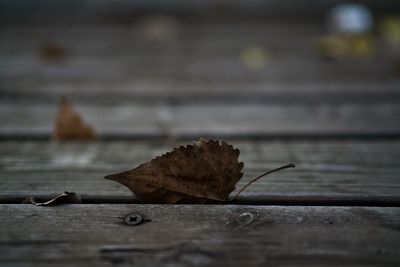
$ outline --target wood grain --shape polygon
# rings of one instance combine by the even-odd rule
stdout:
[[[361,104],[322,104],[315,106],[293,105],[233,104],[155,105],[129,104],[110,106],[77,105],[76,109],[80,112],[84,120],[95,128],[99,136],[146,136],[169,136],[173,137],[190,136],[196,137],[200,136],[249,135],[271,135],[288,134],[297,135],[372,134],[400,134],[400,126],[398,120],[400,113],[400,106],[396,104],[377,104],[373,105]],[[11,137],[21,135],[35,134],[50,137],[57,109],[57,105],[31,105],[8,103],[0,106],[0,135],[4,137]]]
[[[332,207],[298,207],[213,205],[209,206],[195,205],[68,205],[52,207],[38,207],[31,205],[0,205],[1,218],[0,239],[0,261],[2,265],[13,266],[48,266],[56,263],[61,266],[67,265],[82,266],[92,265],[101,266],[163,266],[167,265],[182,266],[263,266],[267,265],[326,266],[395,266],[400,264],[398,253],[399,248],[400,208]],[[131,213],[137,213],[142,215],[146,221],[139,226],[128,226],[123,223],[124,217]]]
[[[62,95],[69,95],[79,101],[82,97],[90,100],[98,94],[106,94],[123,102],[124,97],[118,98],[119,93],[130,96],[128,101],[140,101],[143,96],[160,99],[171,97],[175,99],[182,95],[188,99],[200,96],[211,98],[226,93],[243,96],[255,94],[262,94],[266,100],[275,93],[289,92],[293,95],[292,99],[306,99],[315,98],[314,92],[323,97],[325,93],[336,93],[336,99],[346,100],[348,95],[357,94],[363,99],[364,93],[377,95],[387,93],[392,94],[399,93],[399,81],[394,68],[394,58],[391,50],[381,44],[376,55],[370,59],[352,59],[329,62],[322,60],[316,49],[317,39],[326,32],[320,25],[305,23],[249,23],[237,22],[236,24],[228,23],[217,23],[182,26],[179,37],[167,43],[146,39],[139,25],[129,26],[111,25],[56,27],[49,26],[23,27],[0,27],[2,39],[0,46],[0,65],[1,91],[4,96],[27,101],[36,94],[35,101],[56,100]],[[257,70],[248,69],[239,57],[246,48],[257,46],[265,50],[266,63],[264,68]],[[41,60],[39,53],[41,45],[49,41],[56,42],[68,51],[66,58],[59,62],[48,62]]]
[[[320,25],[305,23],[259,23],[237,22],[233,24],[215,23],[179,25],[179,34],[175,39],[162,43],[147,39],[140,25],[125,26],[117,25],[69,26],[58,27],[50,26],[7,26],[0,28],[2,40],[0,47],[0,136],[8,138],[15,136],[37,136],[46,137],[50,135],[57,105],[61,96],[68,96],[92,125],[97,128],[100,136],[148,136],[197,137],[203,135],[221,136],[282,135],[398,135],[400,131],[398,120],[399,116],[400,83],[394,69],[394,58],[391,50],[380,44],[376,55],[369,59],[351,59],[329,62],[322,60],[316,49],[318,38],[326,32]],[[240,59],[242,52],[254,45],[265,49],[266,59],[265,67],[258,70],[249,69]],[[39,53],[41,45],[49,41],[56,42],[67,50],[67,57],[57,62],[49,62],[41,59]]]
[[[271,175],[251,186],[243,193],[242,201],[250,201],[254,203],[282,203],[294,201],[298,203],[316,202],[322,204],[324,200],[331,205],[336,201],[352,201],[353,205],[359,201],[388,201],[393,204],[399,202],[400,188],[399,173],[400,144],[397,140],[387,141],[359,141],[355,140],[339,141],[238,141],[232,140],[233,145],[241,150],[240,160],[245,163],[243,180],[238,183],[237,188],[244,186],[246,182],[269,169],[291,162],[296,162],[296,168]],[[135,201],[128,189],[116,183],[102,179],[105,175],[132,168],[185,142],[155,142],[115,141],[84,143],[60,143],[40,141],[2,141],[0,147],[1,156],[0,163],[0,174],[1,178],[0,193],[3,203],[11,203],[6,199],[15,199],[19,201],[28,196],[48,197],[66,191],[74,191],[90,202],[97,201],[102,202]]]
[[[400,106],[400,82],[394,68],[396,59],[388,48],[379,43],[377,53],[369,59],[348,59],[331,62],[322,60],[316,49],[317,39],[327,32],[322,26],[308,23],[183,23],[177,20],[177,38],[160,42],[148,39],[141,24],[68,26],[40,25],[1,25],[0,33],[0,204],[0,266],[329,266],[399,266],[400,234]],[[128,189],[116,183],[102,179],[105,175],[132,168],[187,141],[178,138],[195,138],[199,136],[229,137],[229,141],[241,150],[241,159],[245,164],[245,178],[237,184],[237,190],[262,172],[293,161],[298,167],[269,176],[250,187],[231,205],[140,205]],[[68,96],[85,120],[96,128],[102,139],[94,142],[57,143],[49,140],[60,96]],[[48,207],[20,204],[28,196],[44,200],[65,191],[74,191],[82,197],[84,204]],[[249,69],[240,59],[242,53],[251,46],[263,48],[266,56],[265,66],[258,70]],[[39,52],[45,42],[55,42],[66,50],[65,58],[52,62],[41,59]],[[130,213],[142,214],[146,222],[134,227],[125,226],[122,219]],[[267,136],[290,137],[294,139],[262,139]],[[16,21],[8,12],[2,21]],[[145,137],[146,141],[128,141],[134,137]],[[268,0],[265,5],[283,7]]]

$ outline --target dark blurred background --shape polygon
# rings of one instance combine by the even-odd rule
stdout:
[[[400,58],[400,1],[341,1],[337,0],[223,1],[123,1],[56,1],[0,0],[0,136],[50,138],[59,100],[65,96],[101,137],[122,138],[150,137],[193,138],[200,136],[217,137],[300,136],[395,135],[399,134]]]

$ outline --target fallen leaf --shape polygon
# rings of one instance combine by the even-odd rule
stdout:
[[[375,41],[373,37],[369,35],[350,36],[332,35],[321,37],[318,41],[318,49],[320,53],[324,58],[334,60],[350,58],[366,58],[370,57],[374,54],[376,50]]]
[[[176,148],[174,150],[141,165],[135,169],[120,173],[107,176],[104,178],[117,181],[128,187],[141,200],[145,202],[176,203],[180,202],[189,203],[204,202],[207,200],[225,201],[237,182],[239,181],[243,174],[241,171],[243,167],[243,163],[238,163],[239,150],[224,142],[220,145],[218,141],[200,139],[200,141],[192,145]]]
[[[58,113],[54,127],[54,139],[63,141],[68,140],[86,140],[95,139],[95,133],[93,129],[89,126],[85,124],[78,113],[74,111],[72,106],[66,99],[62,99],[60,104]]]
[[[107,179],[116,181],[128,187],[137,197],[140,201],[150,203],[215,203],[227,201],[230,193],[235,189],[235,185],[243,177],[242,169],[244,165],[242,162],[238,162],[240,151],[225,142],[220,143],[219,141],[201,139],[193,145],[182,146],[141,165],[134,169],[119,173],[106,176]],[[262,177],[262,175],[249,183],[246,187],[256,180]]]
[[[319,52],[323,57],[327,59],[334,60],[345,58],[348,54],[349,46],[349,42],[348,44],[347,39],[340,36],[334,35],[329,35],[320,38],[317,43],[317,47]]]
[[[263,47],[255,46],[249,46],[242,50],[240,54],[240,59],[241,61],[248,69],[253,70],[260,70],[264,68],[267,64],[268,58],[268,54],[264,48]]]
[[[376,47],[374,38],[372,36],[364,35],[365,36],[361,36],[353,37],[350,42],[350,53],[353,57],[366,58],[371,57],[376,51]]]
[[[43,43],[40,48],[40,54],[42,58],[43,59],[49,61],[53,61],[62,59],[66,56],[66,52],[65,48],[58,44],[53,42],[45,42],[47,43]]]
[[[379,24],[379,28],[380,34],[383,38],[385,42],[391,45],[393,49],[395,49],[399,50],[400,48],[400,16],[391,16],[383,19],[383,21]]]
[[[180,23],[176,18],[169,16],[164,16],[159,15],[155,16],[150,16],[143,18],[139,21],[139,28],[142,32],[145,37],[150,40],[163,42],[166,41],[170,41],[175,40],[178,36],[181,30]]]
[[[82,203],[81,199],[76,193],[72,192],[63,192],[65,193],[59,195],[52,199],[48,201],[40,203],[36,202],[32,196],[29,200],[30,203],[35,205],[38,206],[51,206],[65,204],[78,204]]]

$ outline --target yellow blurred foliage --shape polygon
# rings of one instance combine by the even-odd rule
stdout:
[[[319,39],[318,44],[318,49],[322,56],[329,59],[354,58],[366,58],[370,57],[374,54],[376,50],[375,40],[372,35],[365,34],[367,35],[356,35],[352,36],[344,35],[331,35],[325,36]]]
[[[243,49],[240,54],[240,59],[241,61],[248,69],[255,70],[263,69],[266,65],[268,56],[267,53],[264,48],[257,46],[250,46]]]
[[[379,25],[379,29],[380,33],[384,39],[386,41],[398,47],[400,47],[400,17],[388,17],[383,20]]]

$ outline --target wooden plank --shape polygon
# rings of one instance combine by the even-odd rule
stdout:
[[[363,61],[350,61],[331,63],[321,61],[316,55],[315,40],[323,31],[320,26],[309,24],[273,24],[240,22],[233,25],[224,23],[183,26],[181,36],[171,43],[161,45],[145,39],[139,28],[115,26],[56,27],[4,27],[0,29],[4,41],[0,45],[0,94],[3,100],[0,135],[5,137],[30,135],[49,136],[56,105],[61,96],[69,96],[74,102],[84,107],[85,116],[98,128],[101,135],[171,136],[228,135],[233,133],[237,135],[324,134],[398,134],[397,122],[398,114],[399,82],[391,69],[390,58],[380,51],[378,59]],[[248,70],[239,60],[240,52],[250,45],[259,45],[265,48],[268,55],[266,68],[258,71]],[[41,40],[58,40],[70,52],[68,58],[60,63],[48,63],[41,61],[38,55]],[[349,106],[350,102],[362,105]],[[303,42],[292,42],[300,38]]]
[[[309,57],[316,52],[315,47],[316,38],[323,32],[320,25],[304,24],[290,24],[240,23],[185,25],[178,26],[179,36],[163,43],[147,37],[144,29],[139,24],[131,27],[116,25],[105,25],[61,27],[48,26],[32,27],[1,27],[0,31],[3,41],[0,45],[0,56],[3,60],[2,64],[7,64],[9,68],[1,71],[5,74],[10,73],[18,67],[20,71],[14,74],[22,74],[28,70],[32,71],[33,64],[40,69],[37,73],[55,66],[58,71],[57,76],[63,73],[72,66],[82,71],[87,64],[98,62],[106,62],[122,67],[129,62],[131,66],[125,66],[126,70],[136,67],[133,72],[151,69],[168,71],[178,69],[185,70],[190,62],[192,66],[202,66],[205,62],[224,63],[233,63],[236,67],[240,61],[240,53],[249,46],[260,46],[264,48],[268,58],[268,62],[278,63],[287,60],[295,64],[301,61],[309,62],[315,61],[315,57]],[[55,42],[65,48],[68,56],[60,62],[52,62],[42,61],[39,53],[42,44],[50,41]],[[108,67],[93,64],[94,71]],[[289,42],[294,39],[302,39],[302,42]],[[89,73],[93,70],[88,68],[84,73]],[[109,65],[109,71],[116,71]],[[24,66],[20,66],[20,62],[25,62]],[[366,64],[370,67],[375,67],[371,64]]]
[[[359,203],[371,205],[382,205],[389,202],[391,206],[400,204],[400,144],[399,140],[386,141],[382,140],[359,141],[355,140],[339,141],[312,140],[308,141],[238,141],[232,140],[233,145],[241,150],[240,160],[245,163],[243,179],[237,185],[238,190],[250,180],[265,171],[289,162],[296,162],[296,168],[280,172],[264,179],[249,187],[243,194],[239,202],[264,203],[316,203],[330,205],[337,203],[353,205]],[[0,141],[0,180],[0,199],[2,203],[19,203],[27,196],[48,197],[66,191],[74,191],[83,197],[86,202],[134,202],[132,194],[127,188],[114,182],[103,179],[104,175],[132,168],[170,150],[175,146],[191,142],[159,142],[115,141],[84,143],[59,143],[43,141]]]
[[[316,106],[310,105],[286,105],[238,103],[229,104],[207,103],[200,103],[196,104],[160,104],[156,105],[136,104],[106,105],[76,105],[86,121],[95,127],[100,136],[142,136],[146,135],[179,137],[186,136],[217,136],[276,135],[320,135],[399,134],[400,128],[398,121],[400,114],[400,105],[393,103],[371,104],[321,104]],[[50,136],[57,109],[56,105],[13,103],[4,102],[0,107],[0,136],[7,137],[33,135]]]
[[[317,39],[324,31],[319,25],[305,24],[288,24],[238,23],[231,25],[225,23],[183,27],[181,36],[170,43],[161,44],[144,38],[142,32],[137,27],[105,26],[79,27],[5,27],[0,29],[3,41],[0,45],[0,64],[1,92],[5,97],[23,93],[38,94],[37,100],[48,94],[71,94],[78,98],[80,94],[95,95],[100,92],[129,92],[133,95],[132,99],[141,94],[157,96],[161,93],[164,97],[172,95],[191,94],[195,97],[199,94],[215,96],[215,93],[246,91],[241,96],[256,92],[279,92],[288,90],[292,93],[297,93],[293,98],[311,99],[315,91],[321,95],[339,89],[343,99],[355,89],[362,97],[365,90],[373,90],[376,96],[388,91],[399,94],[399,82],[393,67],[393,57],[389,48],[380,47],[377,56],[369,60],[346,60],[335,62],[326,62],[320,59],[315,48]],[[240,60],[240,55],[248,46],[263,46],[267,55],[266,68],[255,71],[247,68]],[[47,40],[53,40],[60,43],[69,51],[66,59],[60,62],[47,62],[40,60],[39,51],[40,45]],[[389,95],[385,99],[394,99]]]
[[[42,208],[31,205],[0,205],[1,218],[0,239],[0,261],[3,266],[48,266],[56,264],[60,266],[85,266],[89,265],[104,266],[116,265],[129,266],[266,266],[398,266],[400,262],[398,255],[400,247],[400,208],[332,207],[282,207],[274,206],[194,205],[68,205]],[[141,214],[147,222],[136,226],[128,226],[123,223],[124,217],[131,213]]]
[[[239,0],[235,1],[221,0],[217,2],[208,0],[204,1],[182,1],[178,0],[168,1],[147,1],[139,0],[133,1],[119,0],[114,3],[107,1],[93,1],[87,0],[62,2],[58,6],[46,1],[35,3],[25,0],[17,1],[3,0],[0,12],[0,22],[13,24],[30,23],[74,24],[106,22],[117,23],[128,23],[136,22],[138,17],[153,13],[175,15],[190,20],[206,22],[210,20],[221,21],[222,19],[229,20],[245,19],[250,20],[282,20],[289,21],[306,20],[317,21],[328,12],[331,7],[346,2],[342,0],[328,0],[321,3],[310,0],[301,1],[287,0],[280,2],[269,0],[255,0],[251,1]],[[395,13],[400,11],[398,4],[395,0],[378,1],[368,0],[359,0],[358,3],[364,4],[378,14],[390,11]]]
[[[228,135],[321,135],[398,134],[398,104],[400,83],[392,71],[389,57],[379,54],[379,59],[367,61],[323,62],[316,56],[315,45],[316,38],[323,32],[320,26],[308,24],[281,24],[245,23],[241,22],[234,25],[223,24],[209,24],[184,26],[180,37],[171,43],[161,45],[144,39],[138,27],[104,26],[74,27],[4,27],[0,29],[4,41],[0,45],[0,88],[1,102],[0,136],[49,136],[56,105],[61,96],[68,96],[83,109],[85,116],[98,128],[101,135],[138,136],[161,136],[168,135],[177,137],[207,135],[221,136]],[[54,39],[64,45],[71,52],[66,60],[60,63],[47,63],[40,60],[38,54],[41,40]],[[250,45],[260,45],[265,48],[268,55],[266,68],[258,71],[247,70],[239,59],[240,52]],[[303,42],[292,42],[300,38]]]
[[[148,79],[156,77],[166,80],[170,79],[188,81],[231,81],[231,83],[245,81],[276,83],[285,79],[293,83],[305,83],[311,80],[322,82],[333,82],[338,79],[351,82],[355,80],[372,81],[378,80],[383,82],[388,79],[395,81],[396,77],[394,68],[388,62],[364,61],[348,61],[336,63],[325,62],[314,58],[301,60],[295,56],[289,59],[275,58],[268,59],[265,67],[255,71],[246,67],[239,58],[241,51],[232,54],[225,58],[220,59],[212,55],[195,54],[191,56],[179,55],[154,55],[150,49],[148,56],[132,54],[113,55],[109,57],[94,55],[90,57],[77,54],[58,65],[46,64],[39,59],[35,51],[31,54],[14,57],[3,57],[2,72],[2,79],[6,82],[17,78],[36,83],[41,82],[45,83],[58,81],[77,82],[87,79],[94,81],[98,79],[105,81],[133,81],[137,79]],[[304,57],[316,57],[311,52]],[[141,53],[138,49],[136,53]]]
[[[170,78],[153,80],[141,78],[121,82],[85,80],[78,84],[66,81],[58,82],[32,82],[29,87],[23,81],[19,86],[17,81],[2,82],[3,88],[0,89],[0,105],[12,104],[17,105],[53,105],[60,102],[61,97],[66,97],[75,104],[83,106],[88,105],[155,105],[159,104],[172,105],[206,104],[236,104],[291,105],[352,104],[384,104],[397,103],[400,98],[399,83],[387,81],[375,81],[371,82],[359,81],[352,82],[338,81],[330,83],[313,81],[308,84],[301,84],[294,85],[283,81],[274,83],[269,82],[261,83],[250,81],[242,81],[234,84],[230,81],[213,81],[180,82]],[[110,87],[116,89],[111,91]]]

